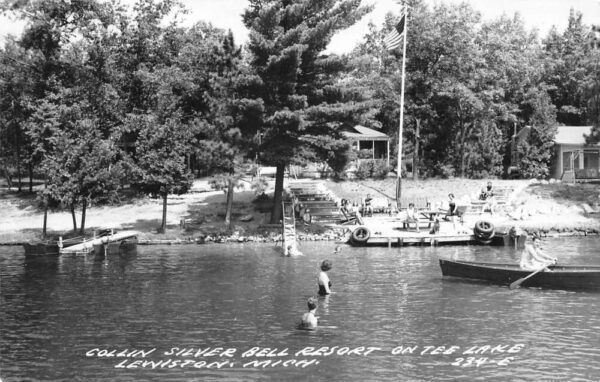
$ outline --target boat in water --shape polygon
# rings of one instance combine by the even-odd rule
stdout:
[[[600,266],[550,265],[547,270],[537,273],[523,282],[520,286],[527,287],[538,287],[556,289],[600,289]],[[458,261],[446,259],[439,259],[439,263],[444,276],[448,276],[487,281],[494,284],[504,285],[508,285],[520,279],[531,275],[535,271],[525,270],[516,264],[509,264],[474,262],[468,261]]]
[[[29,257],[36,256],[48,256],[59,255],[59,249],[58,241],[44,241],[42,242],[31,242],[22,244],[25,252],[25,256]]]

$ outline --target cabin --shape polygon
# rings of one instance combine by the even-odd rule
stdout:
[[[600,144],[591,145],[587,145],[585,137],[591,133],[592,126],[559,126],[556,135],[554,139],[556,159],[552,175],[553,178],[569,182],[577,182],[600,181]]]
[[[372,159],[380,160],[384,160],[389,167],[390,161],[390,137],[382,132],[359,125],[357,125],[343,132],[343,135],[352,142],[352,147],[356,150],[370,150],[372,154]]]

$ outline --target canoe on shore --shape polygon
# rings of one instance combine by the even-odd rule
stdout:
[[[600,266],[582,266],[560,265],[553,265],[548,267],[549,271],[540,272],[531,277],[523,282],[522,287],[539,287],[557,289],[600,289]],[[491,283],[509,286],[512,282],[529,275],[534,271],[523,270],[516,264],[502,264],[464,261],[457,261],[446,259],[439,259],[441,269],[444,276],[449,276],[487,281]]]

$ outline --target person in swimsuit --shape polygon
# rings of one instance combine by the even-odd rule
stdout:
[[[457,211],[457,206],[455,201],[454,200],[454,194],[450,193],[448,196],[449,199],[448,204],[448,210],[447,217],[449,216],[451,219],[453,226],[453,227],[456,232],[456,227],[455,218]]]
[[[370,194],[367,194],[366,198],[364,199],[363,212],[363,216],[372,216],[373,212],[373,209],[371,203],[373,199]]]
[[[318,279],[319,295],[323,296],[331,294],[331,287],[332,285],[326,272],[332,268],[332,263],[328,260],[324,260],[321,264],[320,269],[321,267],[321,271],[319,274]]]
[[[315,316],[318,305],[318,302],[316,298],[312,297],[308,299],[307,304],[308,308],[308,312],[303,314],[299,328],[307,330],[313,330],[317,328],[318,322],[316,315]]]
[[[520,265],[521,269],[527,270],[534,271],[549,265],[556,264],[557,259],[550,256],[543,252],[541,246],[541,241],[538,236],[534,236],[532,240],[532,244],[526,244],[521,256]]]

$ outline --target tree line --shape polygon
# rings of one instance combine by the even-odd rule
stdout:
[[[162,231],[166,224],[167,195],[188,192],[195,174],[217,176],[215,183],[224,188],[228,197],[226,220],[229,224],[234,188],[250,162],[277,167],[272,222],[279,220],[285,168],[290,165],[325,161],[339,178],[355,155],[342,131],[359,123],[397,137],[401,55],[384,50],[383,39],[399,18],[390,12],[382,26],[371,25],[362,42],[347,55],[326,54],[331,38],[372,10],[357,0],[251,0],[241,18],[249,31],[249,41],[241,47],[230,33],[203,22],[183,28],[184,8],[175,0],[138,0],[131,10],[115,2],[50,0],[0,2],[2,11],[25,20],[23,35],[7,39],[0,51],[0,159],[8,183],[16,172],[20,191],[22,174],[28,174],[30,192],[33,178],[43,178],[44,186],[37,194],[42,208],[63,208],[72,211],[74,231],[78,229],[74,210],[81,209],[80,231],[85,231],[85,212],[90,204],[117,203],[125,191],[155,196],[163,200]],[[412,161],[412,172],[423,176],[501,177],[510,162],[510,147],[515,129],[531,126],[529,139],[519,143],[521,175],[547,176],[556,124],[599,124],[600,54],[588,42],[590,27],[582,24],[582,15],[572,9],[567,29],[561,33],[553,29],[541,40],[517,15],[484,22],[469,4],[438,4],[430,8],[421,0],[409,0],[404,152]]]

